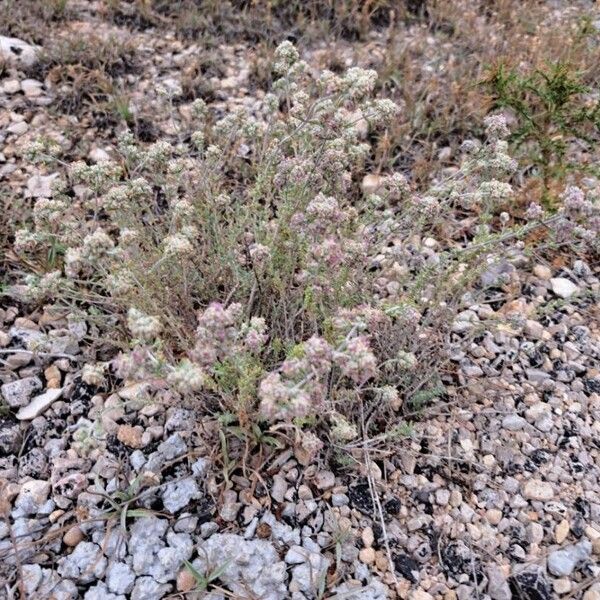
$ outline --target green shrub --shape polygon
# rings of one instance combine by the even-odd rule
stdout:
[[[575,169],[580,172],[585,169],[579,162],[568,162],[568,145],[574,141],[580,141],[592,148],[598,143],[600,128],[600,100],[593,100],[590,88],[584,84],[580,73],[574,72],[567,63],[557,63],[544,69],[522,74],[515,69],[509,69],[502,64],[493,71],[486,82],[493,96],[495,108],[507,108],[514,112],[518,120],[518,126],[512,133],[509,139],[519,149],[524,150],[525,159],[538,169],[543,183],[543,201],[548,206],[556,207],[556,198],[551,195],[556,183],[563,183],[567,171]]]

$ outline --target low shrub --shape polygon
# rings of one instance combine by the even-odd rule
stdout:
[[[372,99],[376,72],[352,67],[340,76],[328,71],[313,76],[292,44],[285,42],[277,48],[273,69],[278,78],[254,114],[238,111],[216,118],[202,101],[195,101],[195,131],[181,134],[177,146],[163,140],[142,148],[127,131],[120,138],[118,158],[92,165],[79,162],[61,167],[58,148],[42,140],[29,149],[32,159],[60,166],[63,173],[51,199],[39,199],[34,207],[33,228],[17,231],[15,250],[38,269],[18,290],[31,302],[56,301],[88,311],[89,318],[115,338],[115,316],[123,315],[131,346],[113,364],[119,376],[198,401],[200,407],[234,414],[242,427],[259,420],[328,423],[336,441],[350,441],[362,429],[369,434],[397,424],[389,415],[417,409],[422,402],[443,393],[442,376],[450,354],[449,336],[459,311],[472,304],[485,285],[501,285],[502,271],[493,264],[510,258],[516,243],[542,221],[549,225],[559,220],[570,241],[594,242],[599,225],[597,210],[578,188],[568,190],[564,211],[546,219],[540,207],[530,206],[529,222],[518,222],[506,211],[513,191],[509,181],[517,163],[507,155],[507,127],[501,116],[486,119],[486,142],[466,141],[461,166],[426,190],[415,190],[401,173],[378,175],[365,172],[372,149],[366,140],[397,118],[398,107],[388,99]],[[103,366],[89,376],[101,379]]]

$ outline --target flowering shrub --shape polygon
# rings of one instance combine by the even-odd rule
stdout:
[[[201,100],[194,103],[196,129],[176,145],[163,141],[141,148],[127,132],[121,136],[118,159],[93,165],[73,163],[56,183],[53,197],[36,202],[33,229],[17,232],[15,250],[45,263],[47,275],[26,280],[29,299],[61,298],[103,311],[126,313],[132,348],[114,363],[123,379],[141,379],[183,395],[218,401],[225,410],[274,421],[318,415],[329,416],[334,439],[349,440],[357,435],[352,415],[361,401],[379,412],[401,411],[403,401],[435,384],[435,365],[443,364],[450,328],[468,290],[473,290],[482,270],[503,254],[504,243],[529,227],[510,230],[506,204],[513,191],[508,181],[517,164],[507,155],[506,124],[500,116],[488,117],[486,143],[465,142],[462,166],[423,194],[414,191],[403,174],[370,175],[361,182],[372,150],[365,137],[390,123],[400,109],[387,99],[372,99],[376,73],[353,67],[344,74],[311,74],[292,44],[285,42],[278,47],[273,68],[279,78],[254,113],[239,111],[217,118]],[[598,210],[578,191],[568,190],[564,213],[582,241],[594,241],[587,228],[598,230]],[[35,160],[52,161],[58,149],[41,142],[31,149]],[[533,218],[544,219],[541,209]]]

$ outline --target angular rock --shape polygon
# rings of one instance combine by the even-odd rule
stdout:
[[[21,83],[21,89],[26,96],[30,98],[36,97],[42,94],[43,82],[33,79],[24,79]]]
[[[26,378],[7,383],[1,386],[1,393],[8,406],[12,408],[19,408],[27,405],[32,397],[33,393],[42,389],[42,381],[37,377],[26,377]]]
[[[202,495],[195,480],[190,478],[186,478],[178,481],[172,482],[166,485],[162,494],[162,499],[164,507],[173,514],[185,507],[194,499],[198,499]]]
[[[285,583],[287,576],[285,563],[279,560],[279,556],[274,546],[269,542],[262,540],[246,540],[240,536],[233,534],[215,534],[200,544],[198,557],[193,563],[194,567],[201,573],[208,573],[210,569],[221,568],[223,571],[219,579],[228,586],[235,595],[242,597],[248,596],[249,592],[264,600],[278,600],[287,597],[287,587]]]
[[[512,593],[507,578],[502,570],[496,565],[491,565],[487,568],[486,572],[488,579],[488,585],[487,590],[488,594],[492,600],[512,600]]]
[[[306,558],[300,565],[293,567],[290,585],[290,590],[310,593],[318,589],[328,568],[330,563],[328,559],[318,552],[310,552],[306,551]]]
[[[513,576],[509,580],[509,584],[514,598],[521,598],[529,600],[552,600],[552,595],[549,583],[541,569],[524,571]]]
[[[58,172],[47,176],[39,175],[34,175],[27,180],[27,192],[30,197],[37,198],[51,198],[53,195],[53,190],[52,186],[54,181],[58,176]]]
[[[30,480],[23,485],[15,502],[15,508],[19,509],[22,514],[36,514],[44,504],[48,498],[51,489],[51,485],[49,481],[39,480]]]
[[[559,296],[561,298],[566,299],[570,297],[576,293],[579,289],[577,285],[572,282],[568,279],[558,277],[560,278],[551,278],[550,281],[551,288],[555,295]]]
[[[23,67],[32,67],[37,61],[37,51],[36,47],[31,45],[24,41],[17,38],[0,36],[0,58],[12,65]]]
[[[163,538],[168,527],[168,521],[165,519],[159,519],[155,517],[145,517],[136,520],[132,527],[128,546],[133,556],[132,567],[136,574],[141,575],[145,575],[150,574],[158,562],[158,554],[160,550],[167,546]]]
[[[523,488],[523,494],[526,499],[538,501],[550,501],[554,496],[553,486],[548,482],[544,482],[539,480],[531,479],[526,482]]]
[[[166,596],[171,590],[172,586],[168,584],[162,584],[157,582],[151,577],[144,576],[146,577],[139,577],[136,581],[129,600],[160,600]]]
[[[135,575],[131,568],[126,563],[116,562],[109,565],[106,572],[106,585],[110,591],[116,594],[127,594],[132,590],[135,582]]]
[[[512,414],[504,417],[502,421],[502,426],[504,430],[511,431],[520,431],[525,428],[527,424],[526,420],[522,417],[516,414]]]
[[[27,564],[22,566],[22,581],[26,592],[32,597],[35,591],[39,586],[42,580],[42,570],[40,566],[36,564]]]
[[[103,577],[107,564],[107,560],[103,555],[101,548],[95,543],[85,541],[78,544],[75,548],[72,554],[59,559],[57,570],[62,577],[76,580],[82,583],[90,583]]]
[[[592,544],[587,540],[583,540],[577,544],[569,546],[563,549],[555,551],[549,554],[547,562],[548,570],[554,575],[558,577],[565,577],[571,575],[579,563],[583,562],[590,557],[592,550]]]
[[[333,472],[329,471],[321,471],[316,474],[315,480],[315,484],[319,490],[326,490],[335,487],[335,476]]]
[[[126,600],[126,597],[123,595],[119,595],[111,593],[103,582],[99,582],[98,584],[88,589],[83,597],[84,600]]]
[[[158,446],[158,452],[162,454],[167,460],[172,460],[186,453],[187,451],[187,444],[179,433],[175,433],[168,438]]]
[[[43,413],[57,400],[62,396],[63,391],[62,387],[57,389],[49,389],[42,394],[37,396],[27,405],[20,408],[15,417],[20,420],[32,420]]]
[[[15,454],[18,452],[22,442],[23,434],[19,425],[20,424],[11,425],[10,422],[0,423],[0,456]]]

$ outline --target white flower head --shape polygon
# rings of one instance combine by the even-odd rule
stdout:
[[[165,256],[173,257],[174,256],[188,256],[192,254],[194,250],[193,246],[187,237],[181,234],[174,234],[165,238],[164,243],[164,252]]]
[[[275,60],[273,66],[274,71],[279,74],[282,75],[286,74],[291,67],[299,60],[299,53],[295,47],[291,42],[286,40],[277,47],[275,51]]]
[[[105,379],[105,372],[107,367],[107,363],[96,363],[94,364],[86,364],[83,368],[81,377],[83,382],[89,385],[100,387],[104,383]]]
[[[200,366],[184,358],[169,375],[167,379],[168,383],[174,386],[180,393],[185,394],[200,391],[204,385],[206,377],[205,373]]]
[[[128,312],[128,317],[127,321],[128,327],[133,336],[143,341],[150,341],[157,337],[162,330],[162,326],[158,317],[147,315],[140,311],[134,308],[130,308]]]

